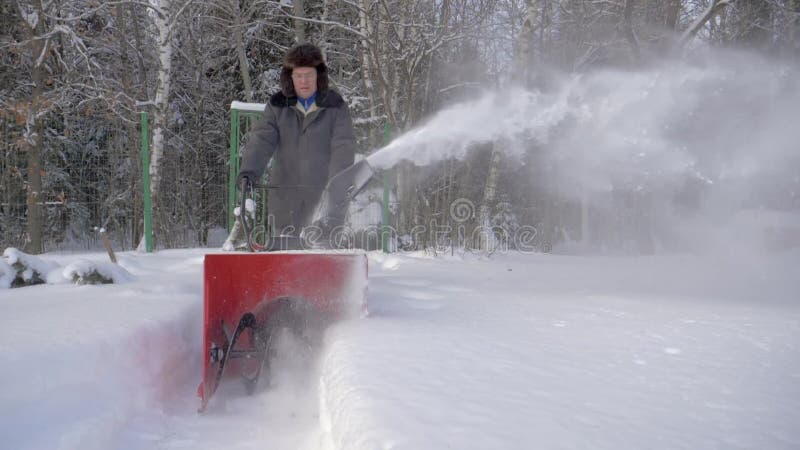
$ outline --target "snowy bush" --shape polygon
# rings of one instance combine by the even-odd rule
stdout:
[[[125,269],[115,264],[107,263],[97,263],[86,260],[78,260],[71,263],[64,268],[62,272],[64,278],[76,284],[107,284],[128,282],[133,280],[133,276]]]
[[[10,288],[13,282],[16,277],[16,272],[11,266],[6,263],[4,259],[0,259],[0,289],[5,289]]]
[[[100,284],[121,283],[134,280],[133,275],[120,266],[110,263],[99,263],[86,260],[78,260],[62,268],[59,264],[30,255],[13,248],[8,248],[3,252],[3,257],[0,261],[0,289],[4,289],[41,284],[59,284],[70,282],[77,284]]]
[[[52,262],[25,253],[15,248],[7,248],[3,254],[4,260],[4,265],[9,266],[13,274],[9,274],[8,268],[0,268],[3,273],[0,283],[0,287],[16,287],[39,284],[44,284],[48,278],[48,274],[54,270],[58,269],[58,265]],[[10,276],[11,282],[6,281]]]

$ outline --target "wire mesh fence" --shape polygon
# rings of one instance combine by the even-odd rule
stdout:
[[[137,207],[140,170],[136,159],[132,159],[130,145],[135,144],[135,124],[104,115],[80,115],[73,117],[51,115],[43,124],[41,151],[41,191],[38,196],[43,218],[43,246],[45,251],[93,249],[101,246],[100,237],[95,231],[99,228],[110,230],[113,242],[121,248],[131,248],[138,232],[136,219],[141,208]],[[0,236],[0,246],[24,247],[27,242],[28,209],[29,151],[25,124],[6,119],[2,126],[3,162],[0,166],[2,214]]]
[[[168,137],[167,150],[160,164],[161,181],[158,195],[160,199],[153,211],[155,241],[157,248],[168,248],[220,246],[227,233],[227,215],[228,201],[226,197],[226,189],[228,182],[228,169],[227,148],[221,140],[211,146],[208,142],[188,140],[176,134]]]
[[[104,228],[115,248],[125,250],[135,248],[143,236],[142,163],[140,124],[137,117],[124,118],[104,112],[89,113],[74,116],[52,115],[45,121],[42,139],[42,191],[38,198],[43,217],[43,251],[63,251],[96,250],[102,248],[102,241],[97,231]],[[179,130],[170,130],[162,163],[161,208],[153,213],[160,226],[158,247],[165,248],[211,245],[224,240],[226,224],[227,147],[224,140],[213,146],[201,141],[188,141],[180,135]],[[28,241],[28,150],[25,124],[6,117],[0,126],[3,158],[0,166],[0,246],[24,248]]]
[[[25,167],[24,155],[20,149],[21,132],[11,117],[4,115],[0,124],[2,155],[0,163],[0,243],[4,247],[11,245],[20,245],[24,240],[24,234],[27,221],[25,217],[26,197],[24,182],[24,171],[19,168]]]

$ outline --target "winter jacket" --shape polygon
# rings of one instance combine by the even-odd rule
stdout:
[[[298,234],[302,227],[309,224],[323,189],[331,176],[354,164],[355,139],[353,127],[348,107],[338,93],[332,90],[317,93],[315,101],[317,107],[305,114],[296,108],[297,96],[287,97],[281,92],[274,94],[270,99],[261,118],[248,134],[242,153],[239,178],[246,176],[251,180],[259,180],[270,160],[273,159],[268,177],[268,184],[281,188],[268,190],[268,212],[274,222],[273,234]],[[294,232],[289,233],[288,226],[294,226]]]

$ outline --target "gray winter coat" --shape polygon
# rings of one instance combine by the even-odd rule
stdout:
[[[355,140],[353,126],[348,107],[338,93],[332,90],[317,93],[316,102],[318,109],[305,115],[296,108],[297,97],[287,97],[281,92],[274,94],[270,99],[261,118],[249,133],[242,154],[239,177],[247,176],[251,180],[259,180],[270,160],[274,158],[269,173],[268,184],[282,187],[268,191],[268,210],[274,221],[274,234],[280,234],[288,226],[293,226],[295,235],[309,222],[325,185],[332,176],[353,164],[354,160]]]

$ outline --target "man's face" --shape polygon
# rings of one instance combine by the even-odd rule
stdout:
[[[315,68],[311,67],[295,67],[292,72],[292,78],[295,91],[299,97],[308,98],[316,91],[317,85],[317,72]]]

